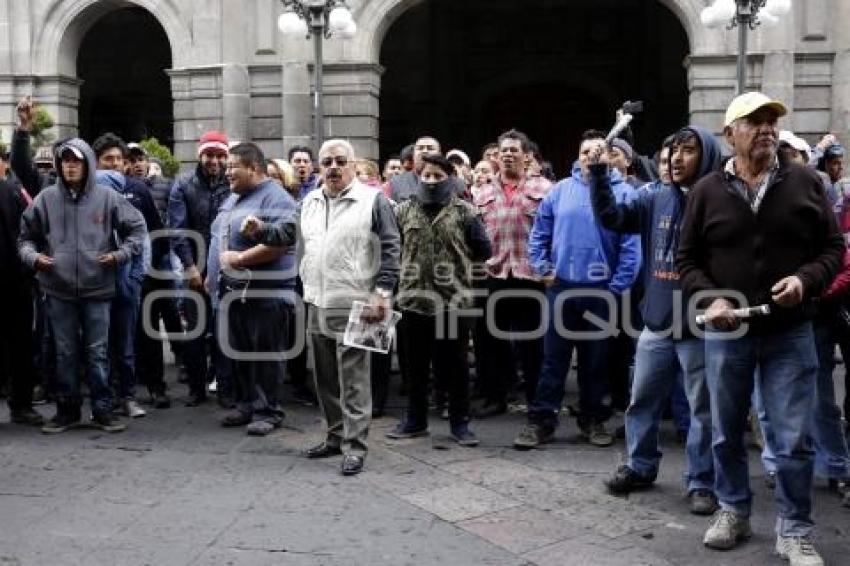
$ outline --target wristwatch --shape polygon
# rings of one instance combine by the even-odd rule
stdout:
[[[376,294],[389,301],[392,297],[392,291],[380,288],[376,288],[375,291]]]

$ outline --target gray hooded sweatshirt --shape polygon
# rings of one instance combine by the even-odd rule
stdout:
[[[54,259],[52,268],[37,275],[43,292],[64,299],[86,299],[109,300],[115,295],[116,267],[102,266],[97,257],[109,252],[114,253],[119,265],[126,263],[131,257],[140,253],[146,233],[144,218],[126,199],[112,189],[96,184],[95,177],[97,167],[94,152],[87,143],[80,139],[72,139],[66,143],[80,150],[86,158],[87,167],[84,188],[75,199],[60,173],[55,184],[41,191],[22,217],[18,248],[22,261],[33,269],[38,254],[42,253]],[[61,161],[57,155],[55,162],[56,170],[61,172]]]

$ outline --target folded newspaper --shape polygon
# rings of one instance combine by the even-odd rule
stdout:
[[[354,301],[349,317],[343,340],[344,344],[348,346],[387,354],[395,336],[396,326],[402,315],[398,311],[388,310],[384,320],[376,322],[367,322],[362,319],[363,311],[369,306],[361,301]]]

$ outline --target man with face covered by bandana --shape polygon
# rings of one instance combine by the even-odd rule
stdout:
[[[418,191],[397,208],[397,217],[402,239],[401,274],[397,301],[407,325],[403,339],[408,340],[409,372],[409,405],[407,417],[386,435],[390,438],[399,439],[427,435],[428,389],[431,361],[434,365],[434,375],[443,375],[448,390],[451,437],[463,446],[475,446],[479,442],[469,427],[469,378],[467,360],[468,329],[465,321],[452,313],[472,307],[472,282],[473,262],[484,262],[491,255],[490,244],[483,225],[471,205],[457,197],[454,190],[454,166],[441,155],[422,155],[423,164]]]
[[[189,289],[202,295],[204,299],[204,305],[190,299],[185,301],[186,313],[189,331],[194,330],[201,320],[206,320],[209,328],[212,316],[211,302],[203,287],[205,266],[200,258],[205,258],[210,245],[212,225],[224,200],[231,194],[224,174],[228,153],[228,137],[221,132],[210,131],[202,135],[198,148],[199,163],[193,172],[176,180],[170,195],[168,205],[168,224],[170,229],[196,233],[196,238],[183,233],[173,238],[172,248],[182,263]],[[199,337],[186,343],[184,357],[189,379],[189,398],[186,406],[196,406],[206,400],[207,359],[206,354],[206,328]],[[200,308],[206,309],[207,317],[199,317]],[[204,249],[198,249],[201,240],[204,244]]]

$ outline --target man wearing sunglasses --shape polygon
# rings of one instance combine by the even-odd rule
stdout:
[[[341,469],[343,475],[354,475],[362,471],[372,411],[369,351],[343,345],[343,336],[354,301],[368,303],[362,318],[367,322],[383,320],[392,306],[391,297],[399,276],[400,238],[392,207],[380,190],[369,187],[357,181],[355,171],[355,152],[348,141],[337,139],[325,142],[319,152],[322,189],[309,192],[301,203],[300,223],[303,249],[300,272],[304,287],[304,301],[309,304],[308,326],[314,360],[317,393],[327,428],[325,440],[305,453],[308,458],[324,458],[344,454]],[[266,224],[250,216],[241,227],[242,232],[267,245],[290,245],[295,237],[293,226],[286,223]]]

